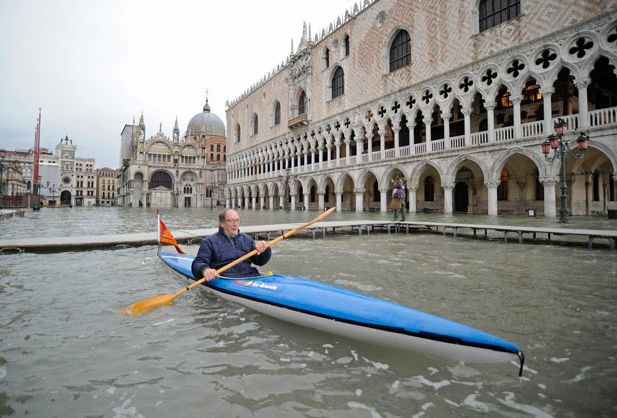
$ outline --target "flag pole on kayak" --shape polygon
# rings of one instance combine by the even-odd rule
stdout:
[[[190,285],[173,294],[166,294],[150,297],[142,300],[122,309],[123,313],[136,315],[146,313],[164,306],[168,306],[172,305],[174,300],[178,297],[206,281],[206,277],[196,281]],[[334,212],[337,208],[331,208],[306,223],[291,230],[266,243],[268,248],[283,240],[317,222],[328,216]],[[223,272],[243,261],[247,260],[257,254],[257,250],[254,250],[222,267],[216,271],[219,275]]]

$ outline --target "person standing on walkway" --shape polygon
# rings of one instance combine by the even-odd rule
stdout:
[[[192,264],[192,272],[195,278],[199,279],[204,278],[210,280],[218,276],[216,270],[252,251],[257,249],[257,254],[225,271],[225,277],[251,277],[260,276],[259,272],[252,264],[263,266],[271,259],[271,250],[265,241],[255,241],[247,234],[239,232],[240,218],[238,212],[232,209],[225,209],[219,216],[219,228],[218,232],[203,239],[199,251]]]
[[[400,211],[401,216],[401,220],[404,221],[405,219],[404,213],[405,209],[405,192],[404,183],[399,174],[391,181],[394,183],[394,188],[392,193],[392,197],[390,207],[394,212],[394,216],[393,220],[396,221],[398,220],[398,212]]]

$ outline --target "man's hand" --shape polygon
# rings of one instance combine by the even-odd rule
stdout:
[[[206,281],[209,281],[216,277],[218,277],[217,271],[215,269],[209,268],[205,268],[203,271],[203,277],[206,278]]]
[[[257,254],[260,254],[264,252],[268,247],[266,241],[258,241],[256,242],[255,243],[255,248],[257,252]]]

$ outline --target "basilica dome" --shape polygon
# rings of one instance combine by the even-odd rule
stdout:
[[[207,100],[203,108],[203,112],[196,114],[189,122],[187,128],[187,135],[193,135],[202,134],[225,137],[225,127],[223,121],[216,115],[210,112],[210,107]]]

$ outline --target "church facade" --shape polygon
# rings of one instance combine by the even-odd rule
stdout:
[[[174,126],[172,138],[167,137],[161,129],[149,138],[146,138],[146,126],[142,115],[138,124],[126,124],[121,134],[121,166],[117,180],[118,206],[167,208],[174,207],[215,207],[223,203],[222,197],[225,183],[226,139],[225,127],[221,119],[210,111],[210,107],[207,100],[202,112],[197,114],[189,122],[185,134],[181,139],[177,119]]]
[[[482,0],[450,1],[364,0],[317,34],[305,26],[299,47],[280,65],[229,104],[227,110],[228,146],[226,206],[260,209],[301,208],[316,210],[336,206],[338,210],[387,212],[392,194],[392,179],[400,175],[406,182],[409,211],[433,211],[446,213],[521,214],[532,208],[540,215],[555,217],[559,209],[561,164],[564,160],[569,212],[575,215],[605,214],[616,203],[617,137],[617,1],[585,2],[558,0]],[[553,149],[546,159],[541,146],[554,131],[557,122],[567,125],[562,138],[572,151],[552,161]],[[590,138],[585,153],[577,149],[577,138]]]

